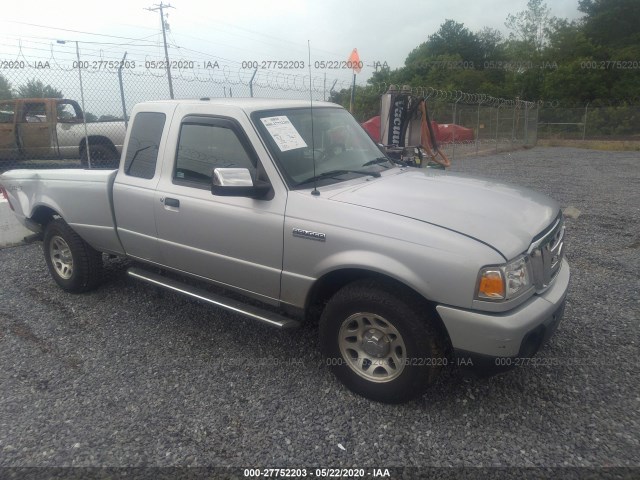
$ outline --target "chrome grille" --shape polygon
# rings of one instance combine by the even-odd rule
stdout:
[[[531,264],[535,288],[538,293],[548,288],[555,278],[561,266],[564,253],[563,249],[565,228],[563,218],[559,217],[550,228],[540,239],[533,242],[529,250]]]

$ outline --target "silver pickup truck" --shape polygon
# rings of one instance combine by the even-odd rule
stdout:
[[[454,364],[472,365],[479,373],[493,373],[516,363],[512,359],[533,356],[555,329],[562,315],[569,281],[569,266],[563,255],[564,224],[559,206],[553,200],[529,190],[438,170],[401,167],[386,158],[349,113],[335,104],[294,101],[243,99],[145,102],[134,107],[119,170],[12,170],[0,176],[0,182],[19,221],[36,232],[42,232],[44,255],[53,279],[65,290],[79,293],[99,285],[104,252],[137,260],[128,272],[134,278],[199,299],[278,328],[297,327],[302,320],[319,322],[320,344],[329,367],[348,388],[373,400],[396,403],[421,394],[444,366]]]

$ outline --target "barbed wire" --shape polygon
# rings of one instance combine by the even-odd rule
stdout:
[[[263,88],[269,88],[274,90],[303,92],[311,90],[318,94],[325,91],[324,82],[330,82],[341,89],[350,88],[350,80],[327,76],[325,71],[322,76],[271,70],[259,70],[242,68],[242,62],[237,62],[213,56],[207,57],[204,53],[194,51],[202,61],[196,61],[188,57],[174,55],[171,60],[172,76],[187,82],[212,83],[222,85],[239,85],[248,86],[252,83]],[[84,48],[80,50],[80,61],[77,60],[75,48],[65,44],[49,43],[47,48],[29,47],[30,55],[26,54],[19,40],[16,53],[12,51],[11,60],[2,60],[3,66],[0,72],[4,77],[33,76],[43,76],[45,71],[70,73],[80,68],[88,75],[99,73],[117,74],[122,57],[111,53],[107,54],[103,49],[92,49],[89,54]],[[145,53],[141,58],[133,58],[126,63],[137,67],[126,69],[125,74],[141,77],[148,75],[157,78],[166,78],[166,70],[157,66],[166,64],[165,57],[155,54]],[[204,68],[207,62],[217,65],[212,69]],[[45,53],[34,56],[33,51]],[[0,49],[0,55],[9,55]],[[46,64],[46,70],[37,66]],[[45,42],[37,42],[39,46]],[[98,65],[97,69],[91,66]]]
[[[243,68],[243,62],[226,59],[194,50],[173,45],[180,51],[190,52],[194,57],[173,54],[171,61],[173,78],[188,83],[210,84],[229,87],[233,86],[252,87],[277,91],[303,93],[311,91],[316,94],[343,94],[353,88],[351,73],[343,73],[347,78],[334,71],[321,70],[315,75],[282,70]],[[45,78],[47,72],[53,77],[57,77],[59,72],[68,75],[82,67],[84,75],[92,76],[100,74],[117,75],[125,52],[128,56],[131,45],[115,44],[127,48],[122,52],[115,52],[110,48],[105,50],[98,41],[99,48],[86,48],[87,42],[81,42],[80,62],[78,64],[76,46],[68,43],[46,42],[41,38],[24,40],[18,37],[14,50],[9,54],[3,48],[11,48],[6,45],[0,46],[1,75],[14,84],[19,77]],[[545,100],[529,101],[516,98],[495,97],[487,94],[441,89],[429,86],[411,86],[408,91],[427,100],[454,104],[484,106],[496,108],[579,108],[587,105],[604,106],[640,105],[640,96],[636,95],[621,99],[606,99],[591,103],[568,105],[558,100]],[[121,73],[126,77],[152,77],[158,79],[166,78],[167,73],[164,67],[166,57],[148,50],[153,45],[143,45],[146,50],[134,49],[127,63],[136,67],[124,69]],[[388,91],[390,85],[384,82],[357,83],[358,94],[379,96]],[[135,41],[143,41],[155,35],[149,35]],[[214,64],[214,68],[207,68],[208,63]],[[0,35],[0,38],[14,38]]]
[[[438,89],[433,87],[411,86],[403,86],[401,91],[433,101],[438,101],[455,104],[461,104],[494,107],[537,108],[539,104],[536,102],[526,101],[518,99],[509,99],[491,96],[487,94],[466,92],[459,90],[450,90]],[[386,93],[392,85],[385,82],[373,83],[361,87],[361,91],[366,95],[380,95]]]
[[[275,70],[242,69],[242,63],[174,45],[178,50],[191,52],[200,62],[182,55],[173,55],[171,62],[173,77],[186,82],[211,83],[219,85],[248,87],[254,85],[264,89],[283,91],[324,93],[331,84],[330,94],[352,89],[352,80],[334,75],[327,75],[326,71],[322,72],[322,76],[287,72]],[[460,104],[467,104],[503,107],[535,108],[538,104],[517,99],[505,99],[479,93],[471,93],[458,90],[446,90],[429,87],[414,86],[410,88],[413,94],[432,100]],[[78,68],[78,62],[72,58],[76,52],[69,45],[50,42],[48,49],[40,48],[46,42],[27,40],[28,43],[38,45],[34,48],[30,46],[31,50],[47,52],[48,56],[37,56],[40,62],[49,62],[58,69],[68,73]],[[83,45],[81,56],[84,62],[80,67],[96,64],[100,66],[99,71],[116,74],[122,57],[113,52],[106,52],[101,48],[86,49]],[[166,69],[156,67],[166,63],[164,57],[144,51],[141,67],[127,69],[126,75],[149,76],[159,79],[167,76]],[[367,95],[380,95],[386,92],[390,86],[385,83],[357,84],[359,91]],[[22,48],[22,40],[19,39],[16,61],[29,65],[33,64],[25,54]],[[213,62],[218,68],[211,69],[201,68],[208,62]],[[87,69],[87,74],[96,73],[90,69]],[[139,49],[134,55],[141,56]],[[59,53],[63,58],[58,58]]]

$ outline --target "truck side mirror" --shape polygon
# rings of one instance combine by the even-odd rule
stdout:
[[[213,195],[224,196],[231,196],[255,198],[262,198],[270,191],[271,186],[268,182],[260,181],[253,182],[249,170],[245,168],[217,168],[213,170],[212,181],[212,186],[211,191]]]

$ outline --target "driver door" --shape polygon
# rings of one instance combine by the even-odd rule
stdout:
[[[166,159],[155,203],[157,231],[162,264],[267,299],[277,300],[280,295],[280,278],[282,269],[283,231],[286,194],[272,192],[262,199],[242,197],[216,196],[211,193],[211,179],[214,168],[234,167],[247,168],[254,179],[266,179],[256,153],[241,126],[234,119],[195,115],[183,117],[176,142],[178,150],[165,153],[173,159]]]

